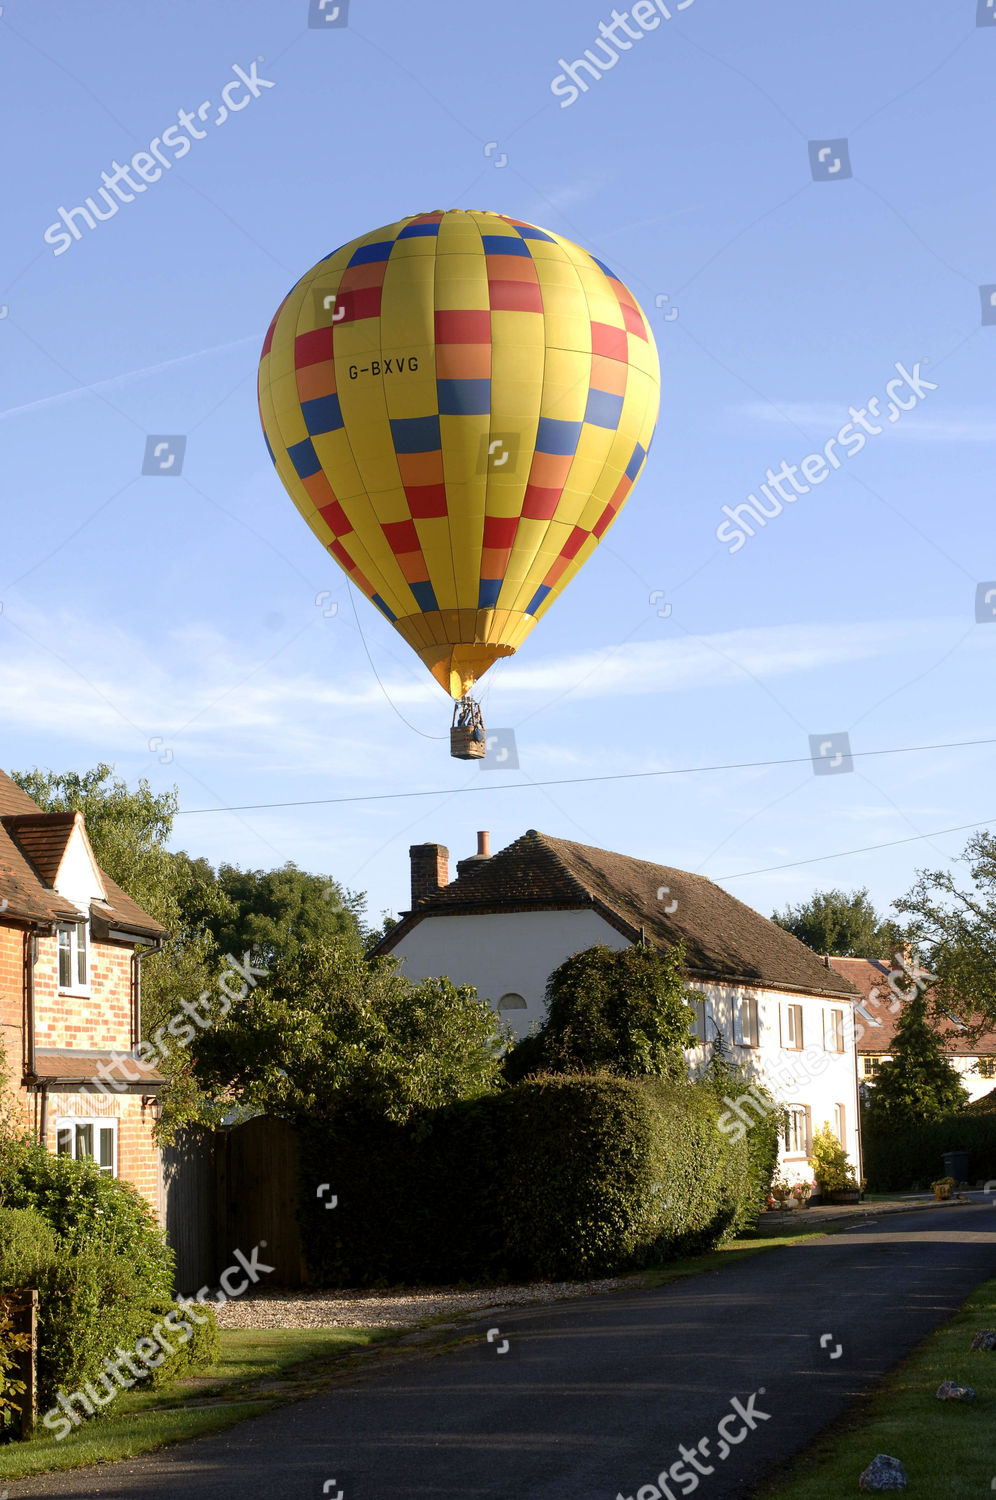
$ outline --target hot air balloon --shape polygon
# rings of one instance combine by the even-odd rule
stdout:
[[[317,262],[283,299],[266,334],[259,370],[260,413],[269,454],[287,491],[321,543],[414,650],[455,703],[450,752],[468,760],[485,755],[483,723],[470,689],[498,658],[512,655],[593,552],[618,513],[643,466],[659,410],[660,365],[648,321],[631,292],[607,266],[565,237],[494,212],[453,210],[411,216],[355,239]]]

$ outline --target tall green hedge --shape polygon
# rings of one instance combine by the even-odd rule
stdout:
[[[961,1149],[968,1153],[969,1182],[996,1180],[996,1115],[959,1113],[899,1129],[887,1129],[867,1113],[863,1118],[862,1134],[864,1171],[869,1191],[877,1193],[923,1189],[944,1173],[943,1153]]]
[[[172,1254],[149,1206],[130,1185],[104,1176],[94,1164],[56,1157],[31,1140],[2,1139],[0,1153],[0,1288],[32,1287],[39,1292],[38,1369],[41,1406],[50,1404],[60,1388],[70,1392],[100,1375],[105,1357],[113,1356],[117,1347],[127,1350],[149,1335],[172,1307]],[[208,1311],[208,1319],[149,1376],[150,1387],[189,1369],[214,1362],[218,1347],[214,1320]]]
[[[724,1106],[708,1083],[562,1074],[537,1076],[485,1098],[451,1105],[406,1128],[358,1119],[328,1127],[302,1121],[301,1218],[306,1257],[317,1285],[359,1285],[491,1279],[587,1277],[657,1262],[710,1245],[756,1219],[773,1167],[774,1127],[761,1122],[743,1141],[734,1141],[717,1126]],[[316,1196],[316,1184],[328,1181],[339,1202],[329,1211]]]

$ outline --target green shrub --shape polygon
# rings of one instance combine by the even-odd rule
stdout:
[[[810,1159],[814,1177],[822,1193],[827,1195],[857,1187],[855,1170],[846,1151],[833,1132],[828,1122],[824,1122],[823,1127],[814,1135]]]
[[[70,1394],[105,1373],[104,1360],[132,1350],[139,1339],[154,1337],[154,1329],[176,1305],[172,1298],[173,1256],[147,1202],[128,1184],[105,1176],[94,1163],[54,1156],[32,1141],[7,1138],[0,1143],[0,1286],[32,1286],[39,1292],[38,1364],[39,1398],[44,1409],[61,1390]],[[199,1308],[204,1324],[190,1319],[193,1331],[185,1345],[174,1341],[166,1327],[162,1334],[174,1350],[143,1381],[149,1386],[160,1385],[190,1370],[216,1364],[220,1352],[214,1311]]]
[[[706,1083],[584,1074],[541,1075],[478,1100],[455,1103],[405,1127],[356,1120],[325,1126],[302,1122],[300,1213],[305,1256],[318,1285],[362,1285],[492,1279],[585,1277],[659,1261],[711,1245],[755,1218],[770,1176],[771,1145],[760,1124],[755,1139],[738,1140],[718,1129],[721,1103]],[[316,1184],[328,1180],[339,1201],[333,1214],[316,1197]]]
[[[127,1350],[141,1337],[147,1335],[156,1320],[150,1299],[135,1270],[125,1257],[97,1249],[73,1254],[60,1253],[37,1274],[35,1284],[39,1292],[39,1385],[43,1401],[60,1388],[72,1390],[101,1372],[104,1357],[112,1355],[118,1345]]]
[[[215,1311],[209,1306],[198,1306],[198,1316],[206,1320],[202,1323],[177,1307],[175,1302],[167,1302],[152,1308],[140,1336],[155,1336],[154,1329],[160,1324],[163,1341],[173,1349],[143,1383],[153,1388],[167,1385],[192,1370],[203,1371],[212,1368],[219,1362],[221,1351]],[[179,1341],[183,1331],[178,1336],[176,1329],[180,1318],[184,1319],[192,1331],[185,1344]],[[174,1311],[179,1312],[172,1324],[164,1324],[165,1316]]]
[[[102,1249],[125,1256],[150,1294],[172,1296],[174,1257],[148,1203],[130,1184],[105,1175],[93,1161],[78,1161],[50,1153],[38,1143],[26,1139],[4,1140],[0,1146],[0,1203],[7,1208],[37,1208],[56,1233],[58,1248],[73,1251]]]
[[[56,1235],[50,1224],[38,1210],[33,1208],[12,1209],[0,1207],[0,1288],[9,1290],[35,1285],[35,1277],[39,1269],[53,1259],[56,1253]]]

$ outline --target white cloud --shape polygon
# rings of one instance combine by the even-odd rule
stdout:
[[[996,442],[996,423],[990,411],[981,408],[946,417],[939,417],[918,412],[910,419],[904,418],[891,426],[887,421],[881,424],[885,432],[908,441],[934,443],[957,442],[984,443]],[[772,398],[771,402],[757,401],[739,403],[732,409],[738,417],[745,417],[752,422],[773,425],[792,424],[817,434],[836,433],[842,425],[850,421],[847,404],[821,401],[795,401]],[[856,399],[853,404],[859,410],[862,404]],[[873,423],[878,419],[869,417]]]
[[[264,764],[290,774],[328,765],[339,783],[351,777],[366,781],[397,769],[393,756],[426,751],[426,765],[433,765],[448,723],[448,705],[430,678],[399,677],[384,681],[390,700],[428,736],[423,746],[390,715],[392,733],[385,735],[383,690],[363,666],[348,666],[334,679],[303,668],[293,643],[263,659],[206,627],[185,627],[146,644],[120,630],[73,617],[43,618],[7,609],[1,617],[0,698],[8,731],[21,730],[40,744],[72,742],[109,759],[120,753],[146,754],[152,738],[181,757],[211,762]],[[928,622],[875,623],[846,626],[789,625],[589,651],[516,665],[503,674],[499,702],[489,717],[516,722],[533,704],[565,691],[572,700],[611,699],[685,692],[804,674],[916,647],[918,639],[936,640],[936,624]],[[417,778],[422,758],[419,753],[410,773]]]

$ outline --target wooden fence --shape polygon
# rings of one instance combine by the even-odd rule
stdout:
[[[163,1216],[168,1239],[177,1257],[177,1293],[190,1296],[202,1287],[216,1288],[220,1274],[232,1264],[236,1248],[247,1254],[256,1246],[261,1246],[260,1261],[275,1268],[259,1285],[297,1288],[307,1283],[296,1213],[298,1190],[298,1140],[292,1124],[280,1119],[262,1116],[216,1133],[188,1131],[163,1151]]]

